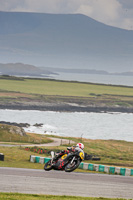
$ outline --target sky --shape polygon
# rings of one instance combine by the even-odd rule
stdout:
[[[0,0],[0,11],[24,12],[54,13],[69,14],[73,14],[78,13],[86,15],[98,21],[108,25],[117,27],[130,30],[133,30],[133,0]]]

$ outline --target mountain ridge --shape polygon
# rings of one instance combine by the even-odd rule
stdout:
[[[77,68],[82,69],[82,68],[99,70],[103,70],[113,72],[117,71],[118,72],[131,71],[132,67],[133,37],[133,31],[130,31],[106,25],[84,15],[78,14],[58,14],[36,13],[3,12],[0,12],[0,35],[0,62],[5,63],[13,63],[18,62],[27,63],[38,66],[56,67],[63,68]]]

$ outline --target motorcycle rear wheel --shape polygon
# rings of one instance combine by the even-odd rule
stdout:
[[[49,160],[44,166],[44,170],[48,171],[52,169],[52,167],[51,160]]]
[[[76,159],[78,160],[74,160],[72,164],[69,162],[65,167],[65,172],[71,172],[75,170],[79,165],[81,161],[79,160],[81,159]]]

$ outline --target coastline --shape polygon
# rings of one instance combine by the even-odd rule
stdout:
[[[23,104],[19,105],[15,104],[11,105],[1,105],[0,103],[0,109],[20,110],[32,110],[47,111],[64,112],[87,112],[102,113],[106,113],[111,112],[116,113],[114,112],[125,113],[133,113],[133,108],[125,107],[119,107],[99,106],[86,106],[74,105],[62,104],[58,104],[40,105],[34,105],[36,104],[28,105]]]

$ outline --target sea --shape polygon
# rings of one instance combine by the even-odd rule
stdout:
[[[98,113],[76,112],[58,112],[46,111],[24,110],[12,110],[0,109],[0,121],[12,122],[23,123],[27,123],[31,125],[27,128],[24,127],[25,131],[33,133],[42,134],[56,135],[60,136],[81,137],[91,139],[114,140],[122,140],[129,141],[133,142],[133,113]],[[104,75],[100,75],[78,74],[60,73],[58,76],[56,75],[49,77],[50,79],[52,78],[60,80],[76,81],[85,82],[100,83],[105,84],[118,85],[133,86],[133,78],[130,76],[124,76]],[[43,125],[39,127],[33,126],[37,123]]]
[[[95,83],[103,84],[116,85],[130,86],[133,87],[133,76],[127,76],[113,75],[91,74],[87,74],[71,73],[64,73],[60,72],[59,74],[59,71],[57,76],[56,74],[49,77],[51,79],[61,80],[72,81],[86,82]]]
[[[23,123],[28,123],[31,125],[27,128],[23,128],[28,132],[40,134],[44,134],[73,137],[78,137],[92,139],[115,140],[119,140],[132,141],[133,143],[133,115],[131,112],[130,114],[126,113],[98,113],[76,112],[71,112],[73,113],[65,112],[42,111],[28,110],[2,110],[1,108],[0,113],[0,121],[12,122]],[[41,122],[42,126],[40,127],[33,126],[37,123],[40,124]]]

